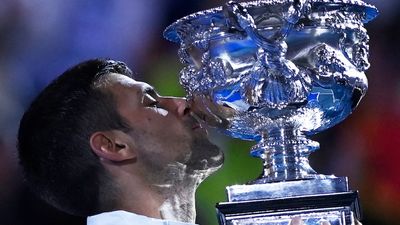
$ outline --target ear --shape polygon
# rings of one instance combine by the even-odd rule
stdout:
[[[124,132],[116,130],[106,131],[96,132],[91,135],[90,140],[90,145],[94,153],[101,158],[116,162],[120,162],[136,158],[136,153],[135,149],[133,145],[132,138]]]

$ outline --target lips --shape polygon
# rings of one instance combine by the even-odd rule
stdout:
[[[201,123],[195,123],[194,125],[193,123],[192,130],[200,129],[203,129],[203,127]]]
[[[192,115],[193,121],[192,126],[192,130],[201,129],[203,128],[202,122],[203,124],[203,122],[197,118],[198,117]]]
[[[224,105],[220,105],[212,101],[209,97],[205,96],[196,96],[188,102],[191,109],[191,115],[201,123],[207,124],[207,126],[211,127],[222,128],[224,129],[228,127],[230,123],[227,118],[231,118],[236,114],[235,110],[230,107]]]
[[[193,130],[201,128],[200,124],[196,124],[192,126],[192,128]]]
[[[191,119],[191,123],[190,123],[191,125],[190,126],[192,130],[204,130],[205,126],[204,121],[199,118],[196,114],[192,113],[190,115]]]
[[[192,129],[195,129],[202,128],[201,124],[202,122],[201,118],[198,118],[200,117],[196,114],[192,112],[190,112],[190,116],[192,120]]]

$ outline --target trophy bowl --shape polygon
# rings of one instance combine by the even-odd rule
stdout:
[[[178,20],[167,28],[163,34],[166,39],[181,44],[178,53],[180,61],[186,66],[180,71],[180,82],[186,91],[196,115],[209,125],[234,138],[258,141],[251,151],[251,155],[262,159],[264,166],[262,176],[248,184],[228,187],[228,198],[230,202],[322,195],[348,192],[347,177],[340,178],[318,174],[309,166],[308,155],[319,148],[319,144],[309,139],[310,136],[338,124],[353,112],[367,91],[368,83],[364,72],[368,69],[369,38],[363,25],[376,17],[378,13],[376,8],[359,0],[263,0],[238,3],[231,1],[220,7],[195,13]]]

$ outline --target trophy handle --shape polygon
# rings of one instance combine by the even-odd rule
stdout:
[[[287,49],[287,45],[285,39],[306,9],[307,0],[296,0],[290,7],[290,9],[283,19],[283,23],[280,29],[275,32],[272,36],[268,38],[262,35],[257,27],[253,18],[244,7],[243,7],[238,3],[234,1],[230,1],[223,6],[223,11],[229,27],[246,33],[259,47],[258,58],[262,65],[266,68],[278,71],[287,78],[290,78],[295,76],[300,72],[296,65],[285,57]]]

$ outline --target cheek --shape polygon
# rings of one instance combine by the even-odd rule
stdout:
[[[167,117],[169,113],[167,110],[160,108],[156,108],[155,111],[162,116]]]
[[[167,127],[162,130],[160,135],[156,139],[160,146],[162,152],[160,154],[164,155],[164,157],[170,162],[176,162],[185,163],[191,158],[192,152],[192,137],[184,130],[180,127]]]
[[[145,114],[151,115],[155,117],[167,118],[169,114],[170,113],[166,110],[162,108],[154,107],[150,108],[147,108],[146,111],[147,113]]]
[[[169,119],[156,117],[156,118],[148,116],[147,117],[143,117],[143,121],[136,125],[136,132],[141,138],[140,142],[159,148],[159,150],[165,149],[169,149],[173,148],[172,150],[168,150],[169,152],[178,151],[183,151],[180,149],[188,149],[192,140],[191,132],[183,126],[181,122],[173,119]]]
[[[155,109],[150,109],[140,115],[137,116],[133,122],[133,128],[141,140],[138,140],[144,145],[149,145],[146,147],[152,146],[153,150],[162,153],[164,153],[160,151],[165,151],[172,155],[179,154],[183,154],[184,151],[189,151],[191,144],[192,138],[193,140],[191,130],[188,130],[181,121],[176,118],[171,114],[168,114],[168,111],[161,109],[153,108]],[[156,110],[157,114],[154,114]]]
[[[181,121],[172,116],[156,117],[152,117],[148,116],[144,125],[143,129],[152,135],[154,135],[159,136],[159,137],[164,139],[164,141],[190,138],[190,133],[187,128],[183,125]],[[163,114],[163,111],[159,112]],[[168,112],[166,112],[166,115],[168,115]]]
[[[174,135],[173,137],[165,135],[166,136],[153,136],[149,136],[143,137],[146,140],[142,142],[142,148],[143,154],[147,156],[153,163],[158,164],[154,166],[163,168],[169,165],[173,165],[177,163],[186,164],[192,159],[191,145],[188,140],[183,139],[185,138],[176,139],[177,136]]]

